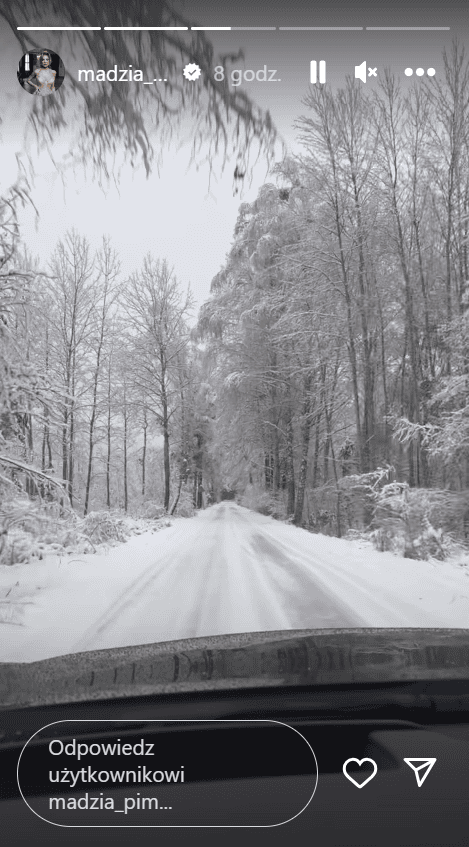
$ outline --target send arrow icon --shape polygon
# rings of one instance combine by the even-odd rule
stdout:
[[[418,787],[421,787],[423,783],[433,767],[437,759],[433,757],[428,757],[426,758],[404,758],[404,760],[414,771]]]

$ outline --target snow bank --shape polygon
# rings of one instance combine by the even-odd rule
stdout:
[[[323,588],[347,603],[362,620],[362,625],[372,627],[469,627],[469,563],[466,557],[444,561],[430,561],[407,559],[389,552],[379,552],[363,542],[311,533],[270,519],[263,527],[263,531],[298,564]]]
[[[172,518],[171,527],[143,532],[117,547],[109,547],[96,554],[78,554],[46,556],[43,560],[9,566],[0,566],[0,661],[32,661],[73,651],[73,644],[125,590],[149,571],[182,520]],[[60,639],[60,649],[58,649],[58,634]]]

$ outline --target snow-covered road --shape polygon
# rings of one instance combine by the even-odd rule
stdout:
[[[175,521],[173,526],[156,534],[144,533],[104,556],[83,556],[80,563],[66,562],[57,581],[43,564],[13,566],[21,570],[23,580],[36,567],[36,592],[30,591],[30,609],[19,624],[2,624],[0,661],[28,661],[66,653],[202,636],[252,631],[313,628],[469,626],[469,569],[450,563],[418,562],[360,547],[355,542],[311,534],[228,503],[221,503],[189,519]]]
[[[92,649],[217,634],[310,627],[345,627],[362,625],[362,618],[314,579],[314,572],[299,561],[297,556],[287,556],[284,546],[277,544],[269,531],[272,521],[228,502],[199,513],[195,520],[186,521],[180,528],[169,548],[160,556],[150,576],[124,595],[76,645],[75,649]]]

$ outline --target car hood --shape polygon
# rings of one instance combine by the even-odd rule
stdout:
[[[40,705],[181,692],[239,688],[398,682],[422,680],[469,679],[469,629],[377,629],[369,628],[260,632],[204,637],[72,654],[30,663],[0,663],[0,703],[2,707]]]

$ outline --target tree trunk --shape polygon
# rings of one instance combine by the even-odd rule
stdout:
[[[86,484],[85,489],[85,493],[84,516],[88,515],[88,510],[90,490],[91,483],[92,463],[94,443],[93,440],[94,414],[93,412],[90,423],[89,436],[89,448],[88,463]]]
[[[373,345],[368,324],[368,297],[365,256],[365,240],[359,194],[356,177],[352,171],[352,180],[358,237],[358,283],[359,291],[358,304],[360,316],[361,330],[363,349],[363,395],[364,399],[363,418],[363,472],[369,472],[373,465],[374,413],[374,384],[373,361]]]
[[[353,321],[352,301],[347,269],[347,262],[344,249],[342,235],[342,227],[339,210],[338,199],[338,189],[336,184],[335,188],[337,193],[334,202],[335,223],[340,255],[340,264],[346,305],[348,338],[348,349],[351,372],[355,417],[358,459],[360,471],[364,472],[364,450],[362,426],[361,422],[358,380],[358,374],[357,357],[355,339],[356,333]],[[335,180],[336,176],[334,172]]]
[[[146,472],[146,465],[147,443],[147,430],[148,424],[147,420],[146,409],[144,409],[143,435],[143,444],[142,467],[142,496],[145,496]]]
[[[178,487],[175,499],[172,506],[170,510],[170,515],[173,515],[177,507],[180,497],[181,490],[182,486],[183,476],[181,472],[179,476]]]
[[[314,455],[313,463],[312,478],[311,484],[313,489],[316,487],[317,482],[319,461],[320,443],[320,431],[321,411],[319,410],[316,415],[314,423],[315,427]]]
[[[71,386],[71,397],[69,413],[69,420],[70,424],[69,429],[69,447],[68,456],[69,460],[68,473],[68,490],[71,507],[73,503],[74,463],[74,452],[75,430],[75,367],[76,365],[75,354],[73,354],[72,363]]]
[[[294,471],[293,424],[291,407],[289,406],[287,413],[286,430],[286,473],[287,495],[287,516],[293,516],[295,512],[295,476]]]
[[[44,418],[43,433],[41,459],[41,469],[44,471],[52,467],[52,453],[50,439],[49,408],[44,404]]]
[[[302,522],[308,462],[308,455],[312,420],[311,419],[311,393],[312,376],[308,375],[304,381],[304,395],[302,431],[302,452],[295,506],[294,521],[295,525],[300,526]]]
[[[106,467],[106,501],[107,507],[109,510],[111,505],[110,500],[110,474],[111,452],[111,358],[110,356],[108,370],[108,387],[107,406],[108,406],[107,413],[107,444]]]
[[[68,477],[68,408],[66,404],[63,415],[62,432],[62,476],[64,483],[67,483]],[[68,485],[67,487],[67,493],[68,491]]]
[[[276,426],[274,430],[274,481],[273,479],[274,490],[277,494],[280,488],[280,450],[279,439],[278,426]]]
[[[128,473],[127,450],[127,413],[125,410],[124,415],[124,509],[126,513],[128,510]]]
[[[169,422],[168,405],[166,387],[166,368],[162,363],[161,393],[162,407],[162,424],[164,441],[163,446],[164,482],[164,507],[166,512],[168,511],[170,499],[170,452],[169,429]],[[161,351],[161,362],[164,363],[163,351]]]
[[[89,499],[92,475],[92,465],[94,446],[94,430],[97,413],[97,397],[98,385],[101,367],[101,357],[103,348],[106,311],[106,295],[107,291],[105,291],[102,311],[100,332],[96,354],[96,361],[93,384],[92,410],[89,428],[89,452],[87,476],[85,494],[84,515],[86,516],[88,512]]]
[[[71,507],[73,504],[73,491],[74,459],[73,451],[74,447],[74,439],[75,435],[74,430],[74,413],[72,408],[70,415],[70,427],[69,434],[70,432],[69,445],[69,456],[68,479],[68,490]]]
[[[170,451],[168,427],[166,422],[163,435],[164,435],[164,506],[166,512],[169,508],[170,492]],[[167,407],[164,414],[167,420]]]

